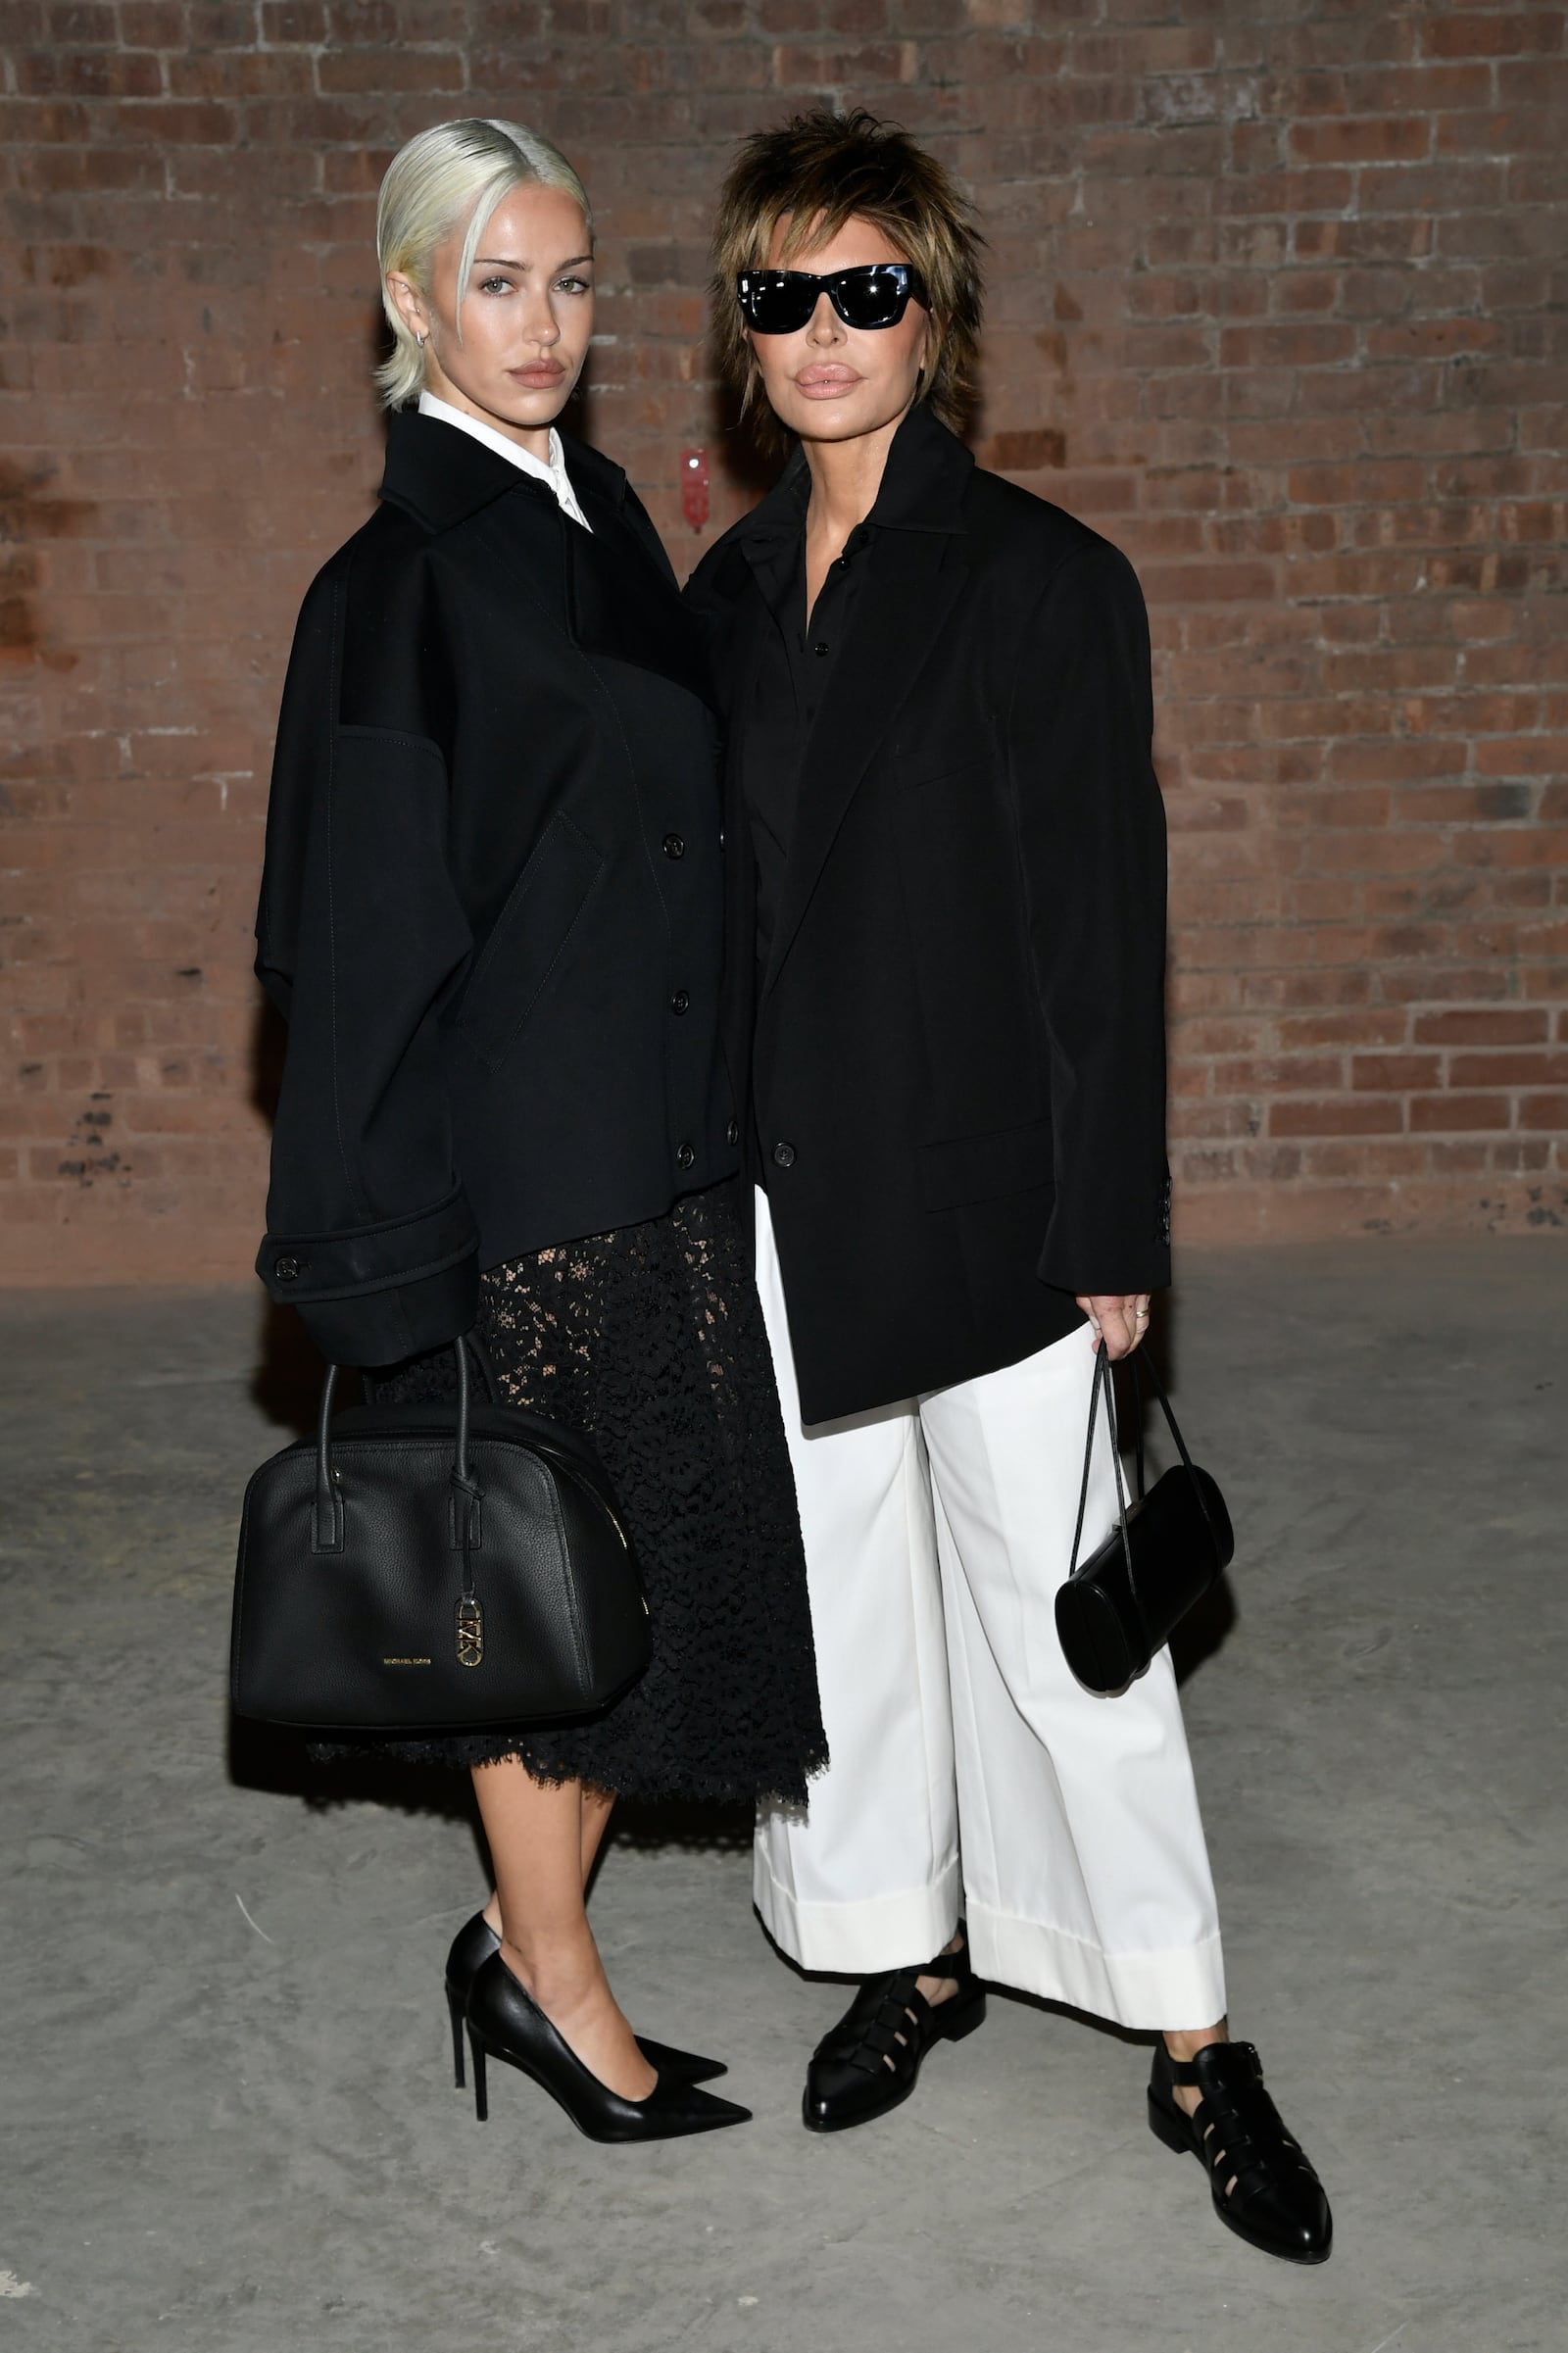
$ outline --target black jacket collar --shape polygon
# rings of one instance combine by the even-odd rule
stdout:
[[[548,488],[468,434],[439,418],[405,410],[391,417],[380,498],[402,509],[433,535],[452,528],[510,491],[522,487],[550,497]],[[562,435],[568,473],[580,500],[587,497],[618,510],[625,498],[626,482],[622,469],[575,438]]]
[[[909,410],[893,439],[876,500],[866,521],[869,527],[957,534],[965,531],[961,504],[975,463],[970,453],[939,419],[923,401]],[[758,505],[742,528],[746,543],[800,533],[809,493],[809,473],[804,450],[797,447],[775,488]]]

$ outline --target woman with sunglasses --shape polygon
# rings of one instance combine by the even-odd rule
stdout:
[[[289,1025],[261,1273],[332,1359],[375,1368],[382,1397],[412,1399],[453,1374],[452,1341],[475,1330],[505,1397],[587,1435],[608,1471],[646,1582],[653,1661],[629,1695],[592,1723],[404,1743],[395,1752],[471,1772],[496,1884],[449,1950],[444,1981],[455,2032],[533,2077],[597,2140],[649,2140],[734,2125],[748,2112],[698,2087],[722,2067],[636,2037],[608,1983],[585,1911],[585,1888],[616,1793],[700,1800],[801,1799],[822,1745],[794,1496],[735,1180],[739,1137],[716,1034],[722,912],[717,736],[698,639],[652,523],[617,466],[558,428],[587,360],[594,319],[594,230],[581,182],[552,144],[515,123],[465,119],[419,133],[392,160],[381,188],[377,245],[392,349],[379,376],[392,420],[378,511],[327,564],[306,597],[285,690],[270,811],[257,967]]]
[[[801,1965],[864,1981],[808,2068],[804,2121],[822,2132],[864,2124],[910,2094],[927,2050],[983,2023],[987,1978],[1158,2035],[1148,2104],[1160,2139],[1208,2163],[1219,2216],[1256,2247],[1306,2263],[1329,2254],[1331,2222],[1323,2190],[1265,2091],[1255,2050],[1229,2040],[1214,1895],[1169,1655],[1114,1699],[1075,1684],[1053,1622],[1078,1504],[1096,1348],[1135,1350],[1169,1271],[1162,990],[1166,885],[1144,604],[1126,560],[1072,517],[977,467],[952,429],[969,390],[980,312],[979,241],[950,175],[901,131],[821,112],[748,139],[723,190],[716,239],[720,334],[733,375],[793,452],[778,487],[708,556],[690,586],[729,703],[727,1038],[757,1196],[758,1270],[796,1473],[831,1764],[802,1809],[760,1810],[754,1893],[769,1934]],[[1102,1425],[1085,1538],[1109,1532],[1115,1490]]]

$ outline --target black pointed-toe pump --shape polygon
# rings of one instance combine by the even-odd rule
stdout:
[[[479,1966],[469,1988],[466,2026],[473,2064],[476,2116],[482,2123],[488,2116],[486,2062],[492,2056],[520,2069],[552,2096],[586,2136],[607,2143],[666,2139],[721,2129],[751,2120],[749,2110],[661,2073],[651,2093],[639,2101],[614,2093],[589,2071],[508,1968],[499,1950]]]
[[[479,1911],[457,1934],[446,1959],[445,1987],[452,2032],[456,2088],[465,2088],[464,2031],[468,1991],[478,1968],[500,1949],[500,1939]],[[662,2077],[695,2084],[717,2079],[727,2072],[725,2063],[665,2045],[652,2038],[637,2035],[638,2046],[646,2060]]]

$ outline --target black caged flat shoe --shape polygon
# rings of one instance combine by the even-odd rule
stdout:
[[[445,1974],[445,1987],[452,2032],[456,2088],[465,2088],[464,2029],[468,1991],[478,1968],[500,1949],[500,1939],[480,1911],[459,1931],[448,1953]],[[668,2046],[641,2034],[635,2038],[644,2057],[662,2077],[694,2084],[713,2080],[728,2072],[724,2063]]]
[[[880,1975],[864,1983],[845,2015],[818,2045],[809,2064],[803,2101],[803,2121],[809,2131],[824,2132],[846,2130],[877,2118],[904,2102],[914,2090],[925,2055],[937,2041],[960,2041],[986,2020],[985,1987],[973,1975],[966,1940],[959,1949],[911,1968]],[[918,1990],[916,1981],[923,1975],[957,1981],[957,1993],[932,2006]]]
[[[1212,2041],[1190,2062],[1173,2062],[1162,2041],[1156,2046],[1148,2097],[1150,2126],[1163,2144],[1175,2152],[1196,2154],[1210,2177],[1213,2206],[1221,2221],[1248,2243],[1281,2259],[1309,2265],[1327,2261],[1332,2250],[1332,2215],[1322,2184],[1298,2142],[1290,2135],[1264,2084],[1260,2059],[1253,2044]],[[1191,2118],[1173,2097],[1174,2085],[1198,2086],[1203,2095]]]
[[[581,2132],[596,2141],[614,2143],[666,2139],[704,2132],[750,2121],[751,2112],[687,2083],[660,2076],[651,2094],[636,2102],[615,2093],[591,2073],[507,1967],[499,1951],[476,1971],[468,1995],[466,2029],[473,2063],[476,2116],[482,2123],[488,2116],[486,2061],[495,2056],[529,2076],[556,2100]]]

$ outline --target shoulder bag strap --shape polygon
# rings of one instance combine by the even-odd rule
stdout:
[[[1141,1369],[1139,1360],[1146,1355],[1147,1345],[1134,1351],[1132,1360],[1134,1384],[1142,1401],[1141,1380],[1143,1371],[1148,1373],[1182,1462],[1187,1474],[1218,1561],[1221,1547],[1204,1492],[1203,1479],[1198,1475],[1153,1359],[1150,1355]],[[1142,1449],[1140,1446],[1140,1495],[1142,1495]]]
[[[1148,1341],[1132,1352],[1131,1365],[1135,1389],[1141,1393],[1143,1375],[1147,1373],[1160,1406],[1183,1464],[1190,1474],[1194,1468],[1190,1454],[1175,1417],[1164,1386],[1152,1356],[1148,1355]],[[1142,1447],[1140,1443],[1140,1473],[1142,1465]],[[1142,1494],[1142,1476],[1140,1476],[1140,1494]]]
[[[1098,1407],[1103,1387],[1106,1425],[1116,1485],[1123,1554],[1135,1602],[1138,1598],[1133,1584],[1132,1552],[1127,1524],[1127,1497],[1119,1452],[1110,1359],[1102,1344],[1096,1352],[1080,1495],[1068,1573],[1069,1582],[1076,1572],[1086,1510]]]

